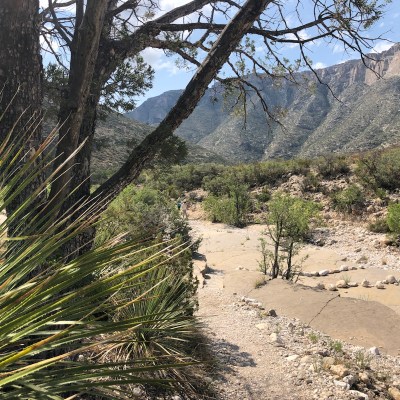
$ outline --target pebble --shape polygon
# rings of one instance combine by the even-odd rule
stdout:
[[[371,354],[376,355],[380,355],[380,351],[378,347],[372,347],[368,349],[368,352]]]

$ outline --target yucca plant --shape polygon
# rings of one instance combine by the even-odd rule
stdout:
[[[2,241],[0,263],[0,399],[47,399],[108,398],[112,399],[129,398],[128,385],[146,383],[172,385],[176,382],[166,374],[154,374],[150,379],[148,373],[186,366],[193,362],[183,356],[157,358],[157,352],[150,355],[145,351],[132,353],[128,350],[125,357],[109,358],[111,348],[128,349],[140,346],[141,337],[134,332],[156,330],[168,323],[175,328],[169,330],[171,341],[179,340],[191,330],[193,319],[189,314],[185,321],[185,304],[179,305],[180,292],[172,298],[162,299],[160,289],[167,286],[171,293],[182,286],[177,277],[170,280],[166,267],[186,246],[175,241],[154,243],[147,246],[126,241],[122,235],[108,241],[67,263],[58,257],[60,247],[76,235],[89,228],[95,221],[90,216],[97,205],[83,204],[86,210],[76,222],[67,225],[68,213],[55,219],[57,205],[52,204],[52,210],[37,201],[55,176],[51,175],[0,224],[0,237]],[[44,152],[53,139],[51,134],[41,147],[32,154],[23,154],[21,141],[8,142],[0,146],[1,177],[0,200],[1,212],[36,179],[51,162],[50,155]],[[140,303],[157,300],[158,307],[147,307],[147,312],[139,312]],[[12,237],[7,237],[7,229],[12,223],[14,228]],[[153,280],[146,279],[151,274]]]

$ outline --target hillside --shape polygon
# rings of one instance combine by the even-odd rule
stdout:
[[[249,96],[256,106],[249,106],[247,113],[247,122],[245,127],[243,115],[229,107],[229,99],[224,99],[221,85],[207,92],[193,113],[177,131],[177,135],[191,142],[213,151],[233,162],[242,162],[281,157],[286,158],[297,156],[314,156],[326,153],[346,151],[364,150],[398,144],[400,140],[400,116],[398,104],[400,93],[400,44],[396,44],[391,49],[377,55],[371,55],[372,59],[367,61],[368,68],[359,60],[354,60],[319,70],[319,74],[324,84],[320,84],[311,73],[305,72],[297,75],[297,84],[285,80],[277,82],[265,77],[250,76],[250,80],[262,90],[264,97],[271,109],[284,109],[284,116],[280,120],[283,126],[268,120],[255,93]],[[176,101],[182,91],[175,90],[147,100],[139,107],[127,115],[131,118],[150,124],[158,124]]]
[[[152,130],[151,126],[130,119],[120,114],[113,113],[108,116],[106,120],[99,120],[94,139],[93,163],[94,179],[96,182],[104,179],[119,168],[127,158],[130,150],[137,144]],[[205,162],[226,163],[225,159],[211,151],[200,146],[187,142],[188,151],[188,155],[183,163],[200,163]]]

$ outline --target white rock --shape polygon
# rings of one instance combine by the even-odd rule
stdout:
[[[356,382],[356,378],[352,375],[350,374],[348,375],[343,378],[343,382],[344,382],[350,385],[350,387]]]
[[[294,361],[298,359],[299,357],[299,355],[295,355],[297,354],[289,356],[287,358],[288,361]]]
[[[337,291],[337,289],[336,285],[332,284],[329,284],[328,286],[328,290],[331,291]]]
[[[378,289],[384,289],[385,287],[385,285],[381,282],[383,281],[378,281],[375,283],[375,287]]]
[[[388,275],[385,279],[389,284],[393,284],[397,282],[396,278],[392,275]]]
[[[349,282],[348,285],[350,287],[358,287],[359,284],[356,282]]]
[[[369,348],[368,352],[371,354],[376,355],[380,355],[380,351],[379,348],[375,347],[370,347],[372,348]]]
[[[362,286],[364,287],[368,287],[370,286],[370,282],[366,279],[364,279],[361,283]]]
[[[351,394],[354,399],[359,400],[369,400],[369,396],[366,394],[356,390],[349,390],[349,394]]]
[[[329,270],[326,269],[324,270],[319,271],[319,275],[321,276],[325,276],[329,275]]]
[[[349,269],[350,268],[346,265],[343,265],[339,268],[340,272],[348,271]]]
[[[270,336],[270,342],[278,346],[282,346],[283,345],[283,341],[281,337],[276,333],[272,333]]]
[[[264,323],[259,323],[261,324],[257,324],[255,325],[257,329],[262,330],[266,330],[268,328],[268,324]]]
[[[344,390],[349,390],[350,388],[350,386],[346,383],[342,381],[340,381],[334,380],[334,385],[343,389]]]
[[[336,282],[336,287],[339,288],[347,288],[348,286],[348,285],[345,280],[340,280]]]

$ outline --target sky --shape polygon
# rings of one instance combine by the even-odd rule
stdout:
[[[162,50],[154,49],[146,49],[143,53],[145,60],[152,65],[155,70],[155,77],[152,88],[143,96],[135,100],[138,106],[148,98],[157,96],[168,90],[183,89],[193,74],[193,69],[189,71],[178,68],[176,62],[177,57],[169,57],[165,56]],[[327,43],[322,40],[308,44],[308,55],[312,60],[314,68],[322,68],[352,59],[359,58],[358,54],[345,52],[342,46],[334,43]],[[400,0],[394,0],[387,7],[383,18],[380,20],[365,33],[369,37],[373,38],[381,36],[393,42],[400,42]],[[295,45],[287,44],[280,49],[281,55],[290,59],[294,59],[298,58],[298,51]],[[161,9],[167,11],[175,7],[189,2],[189,0],[160,0]],[[374,44],[373,52],[380,52],[386,50],[391,47],[392,43],[380,39]],[[307,19],[307,13],[311,15],[307,9],[304,9],[304,19]],[[263,52],[263,49],[261,45],[257,49],[261,56]],[[290,19],[294,13],[289,14]],[[303,35],[307,35],[306,31]]]

